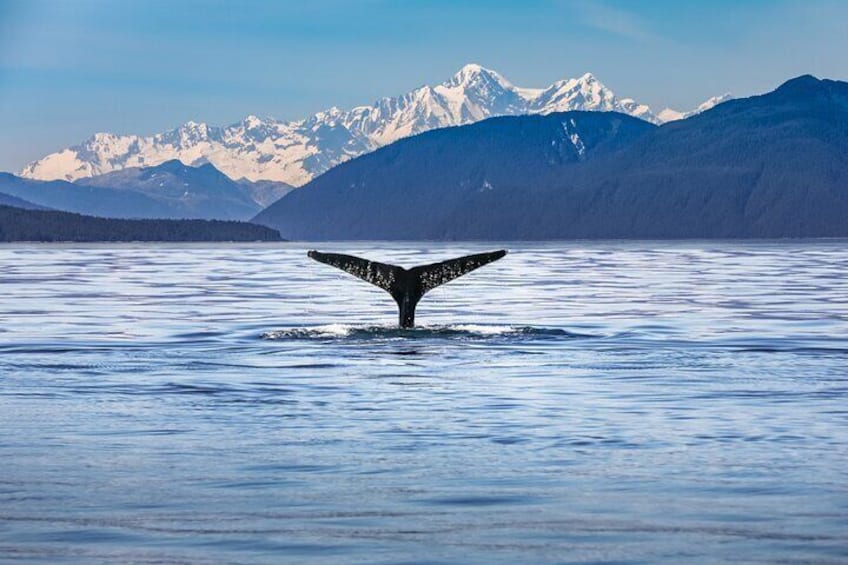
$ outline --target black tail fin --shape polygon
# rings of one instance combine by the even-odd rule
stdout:
[[[313,250],[307,253],[310,258],[343,270],[390,293],[399,306],[399,326],[406,328],[414,326],[415,307],[425,293],[480,267],[501,258],[507,254],[505,250],[476,254],[410,269],[367,260],[349,255],[317,252]]]

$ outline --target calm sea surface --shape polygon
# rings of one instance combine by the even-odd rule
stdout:
[[[848,248],[845,241],[804,243],[676,242],[514,244],[508,257],[431,292],[417,308],[418,330],[397,331],[395,306],[387,293],[307,258],[302,244],[141,245],[0,245],[0,562],[82,563],[423,562],[433,563],[554,562],[654,563],[711,562],[848,563]],[[355,243],[319,246],[409,266],[503,245]]]

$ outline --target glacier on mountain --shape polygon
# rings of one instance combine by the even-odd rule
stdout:
[[[239,122],[223,128],[190,121],[176,129],[151,136],[122,135],[98,133],[82,143],[46,156],[27,165],[19,174],[24,177],[45,180],[59,179],[73,181],[131,167],[150,167],[175,159],[193,166],[210,163],[232,179],[280,181],[298,187],[338,164],[403,138],[437,128],[469,124],[494,116],[547,113],[577,110],[621,112],[655,123],[687,116],[667,109],[657,117],[648,107],[629,98],[619,98],[589,72],[578,78],[557,81],[545,89],[518,88],[496,72],[475,64],[468,64],[449,80],[435,86],[422,86],[402,96],[381,99],[369,106],[360,106],[347,111],[333,107],[303,120],[287,122],[250,116]]]

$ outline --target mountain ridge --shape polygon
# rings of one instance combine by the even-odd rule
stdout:
[[[305,239],[510,240],[596,238],[736,238],[848,237],[848,83],[803,76],[791,79],[767,94],[728,101],[687,119],[651,127],[640,135],[624,138],[608,151],[592,152],[588,128],[569,130],[570,119],[585,120],[580,112],[548,115],[552,125],[564,128],[551,140],[549,127],[544,135],[520,135],[520,128],[536,116],[491,119],[473,125],[442,129],[408,138],[337,167],[264,210],[253,220],[281,230],[283,237]],[[571,148],[561,166],[549,157],[552,145]],[[630,118],[621,114],[593,112],[595,120]],[[489,176],[494,169],[503,173],[499,180]],[[599,126],[597,132],[610,131],[608,126]],[[500,146],[486,140],[501,139]],[[580,144],[587,148],[582,160]]]
[[[270,181],[233,181],[208,162],[194,168],[176,160],[170,160],[153,167],[141,168],[128,168],[93,177],[84,178],[71,183],[62,180],[44,181],[18,177],[8,173],[0,173],[0,192],[45,207],[57,210],[112,218],[152,218],[246,220],[291,189],[287,184]]]
[[[1,192],[0,193],[0,206],[6,206],[31,210],[46,209],[47,208],[18,197]]]
[[[517,87],[496,72],[474,63],[464,66],[448,80],[433,86],[424,85],[400,96],[382,98],[369,105],[361,105],[346,111],[333,107],[301,120],[287,122],[250,115],[241,121],[221,127],[190,121],[175,129],[151,136],[123,135],[98,132],[80,144],[50,154],[27,165],[20,173],[21,177],[42,180],[77,180],[131,167],[150,167],[175,158],[191,166],[209,162],[233,180],[272,180],[299,187],[338,164],[408,136],[439,128],[466,124],[501,115],[541,114],[573,110],[619,111],[655,123],[661,120],[646,106],[628,98],[620,98],[589,72],[577,78],[559,80],[542,89]]]
[[[437,129],[406,138],[338,166],[260,212],[252,221],[279,229],[287,239],[333,239],[337,238],[370,239],[440,239],[449,226],[450,207],[458,207],[483,192],[512,190],[527,185],[546,185],[561,175],[567,175],[575,165],[618,150],[657,126],[623,113],[571,111],[560,113],[497,117],[464,126]]]

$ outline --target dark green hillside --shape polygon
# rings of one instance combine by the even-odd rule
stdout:
[[[0,241],[6,242],[19,241],[60,242],[64,241],[85,242],[162,241],[187,242],[218,241],[280,241],[279,232],[263,226],[242,222],[210,220],[154,220],[150,219],[134,220],[111,219],[88,216],[73,213],[44,210],[29,210],[15,207],[0,205]]]
[[[655,125],[624,114],[601,112],[568,112],[543,115],[497,117],[470,125],[435,130],[405,139],[337,166],[303,187],[291,192],[256,216],[253,221],[279,229],[288,239],[445,239],[451,236],[463,237],[463,226],[487,210],[464,211],[468,204],[484,195],[506,193],[522,195],[522,208],[535,202],[532,190],[572,177],[582,164],[612,153],[635,142],[655,129]],[[499,239],[502,231],[512,227],[492,225],[481,238]]]

